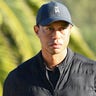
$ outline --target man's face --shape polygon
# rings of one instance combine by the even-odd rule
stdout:
[[[43,52],[47,52],[53,55],[55,54],[62,53],[64,49],[66,49],[69,42],[70,35],[70,31],[72,26],[69,24],[63,21],[56,21],[58,22],[51,23],[51,24],[47,26],[43,26],[39,25],[40,26],[35,26],[34,29],[39,38],[41,43],[42,49]]]

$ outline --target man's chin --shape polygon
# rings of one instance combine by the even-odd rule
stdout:
[[[49,52],[53,55],[60,54],[62,51],[59,49],[53,49],[55,50],[52,50]]]

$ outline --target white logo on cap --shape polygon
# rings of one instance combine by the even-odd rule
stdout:
[[[58,7],[57,6],[53,7],[55,8],[55,13],[60,13],[60,11]]]

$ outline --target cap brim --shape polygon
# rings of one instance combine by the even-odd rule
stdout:
[[[67,22],[72,25],[73,25],[72,21],[67,18],[60,18],[62,17],[58,18],[59,17],[56,18],[52,17],[54,18],[49,18],[39,23],[41,24],[39,25],[46,26],[54,22],[59,21],[63,21]]]

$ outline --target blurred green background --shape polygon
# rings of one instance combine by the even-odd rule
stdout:
[[[26,60],[34,56],[40,49],[40,44],[39,40],[36,36],[33,30],[33,27],[35,24],[36,13],[39,7],[46,2],[52,0],[0,0],[0,96],[2,96],[2,90],[4,82],[5,79],[9,72]],[[72,19],[74,23],[74,26],[72,30],[71,35],[69,47],[70,47],[76,52],[77,52],[94,60],[96,60],[96,42],[95,38],[96,34],[96,26],[95,28],[96,22],[96,6],[95,4],[96,0],[73,0],[55,0],[53,1],[58,1],[65,4],[69,9],[72,16]]]

